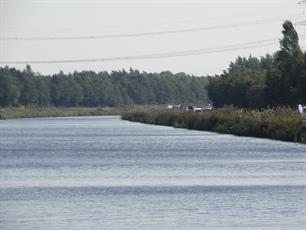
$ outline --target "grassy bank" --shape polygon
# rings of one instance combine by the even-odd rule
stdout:
[[[123,113],[122,119],[144,123],[162,125],[198,130],[202,130],[216,132],[226,134],[232,134],[242,136],[248,136],[295,142],[306,142],[306,117],[290,109],[279,108],[275,110],[255,111],[241,111],[231,107],[230,107],[208,112],[197,113],[182,111],[177,111],[155,110]]]
[[[126,112],[131,112],[145,109],[145,106],[123,107],[105,107],[101,108],[79,107],[27,107],[22,106],[18,107],[12,107],[0,108],[0,119],[26,118],[43,117],[54,117],[77,116],[92,116],[113,115],[120,115]]]

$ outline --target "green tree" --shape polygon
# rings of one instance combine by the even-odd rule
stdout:
[[[285,21],[283,25],[283,32],[282,30],[283,37],[280,41],[280,50],[276,54],[276,61],[278,70],[272,70],[268,73],[267,78],[267,86],[266,93],[267,91],[268,100],[271,100],[272,105],[286,105],[295,106],[295,105],[299,99],[299,79],[301,75],[301,69],[303,65],[304,61],[303,54],[300,48],[298,35],[293,25],[290,21]]]
[[[3,70],[5,71],[0,71],[0,105],[3,106],[8,106],[16,104],[18,101],[18,100],[20,93],[17,83],[16,78],[10,74],[7,70]]]

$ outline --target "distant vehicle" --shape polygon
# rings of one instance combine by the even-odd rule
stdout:
[[[194,111],[194,106],[190,105],[188,105],[187,108],[188,111]]]
[[[203,112],[203,109],[199,107],[194,107],[193,111],[196,112]]]
[[[213,108],[212,109],[211,105],[209,105],[204,107],[203,106],[203,111],[211,111]]]
[[[304,105],[299,104],[298,107],[298,111],[302,114],[306,112],[306,106]]]

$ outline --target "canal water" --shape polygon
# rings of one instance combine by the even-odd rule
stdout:
[[[79,117],[0,120],[0,230],[35,229],[182,229],[247,229],[271,229],[276,230],[289,229],[302,230],[306,229],[306,145],[253,138],[219,134],[135,123],[120,120],[119,116],[107,116],[103,117]]]

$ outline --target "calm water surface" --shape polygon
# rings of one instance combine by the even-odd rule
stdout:
[[[147,125],[122,121],[116,116],[86,117],[23,119],[0,121],[0,229],[86,229],[247,229],[289,229],[306,230],[306,145],[251,138],[240,137],[165,127]]]

